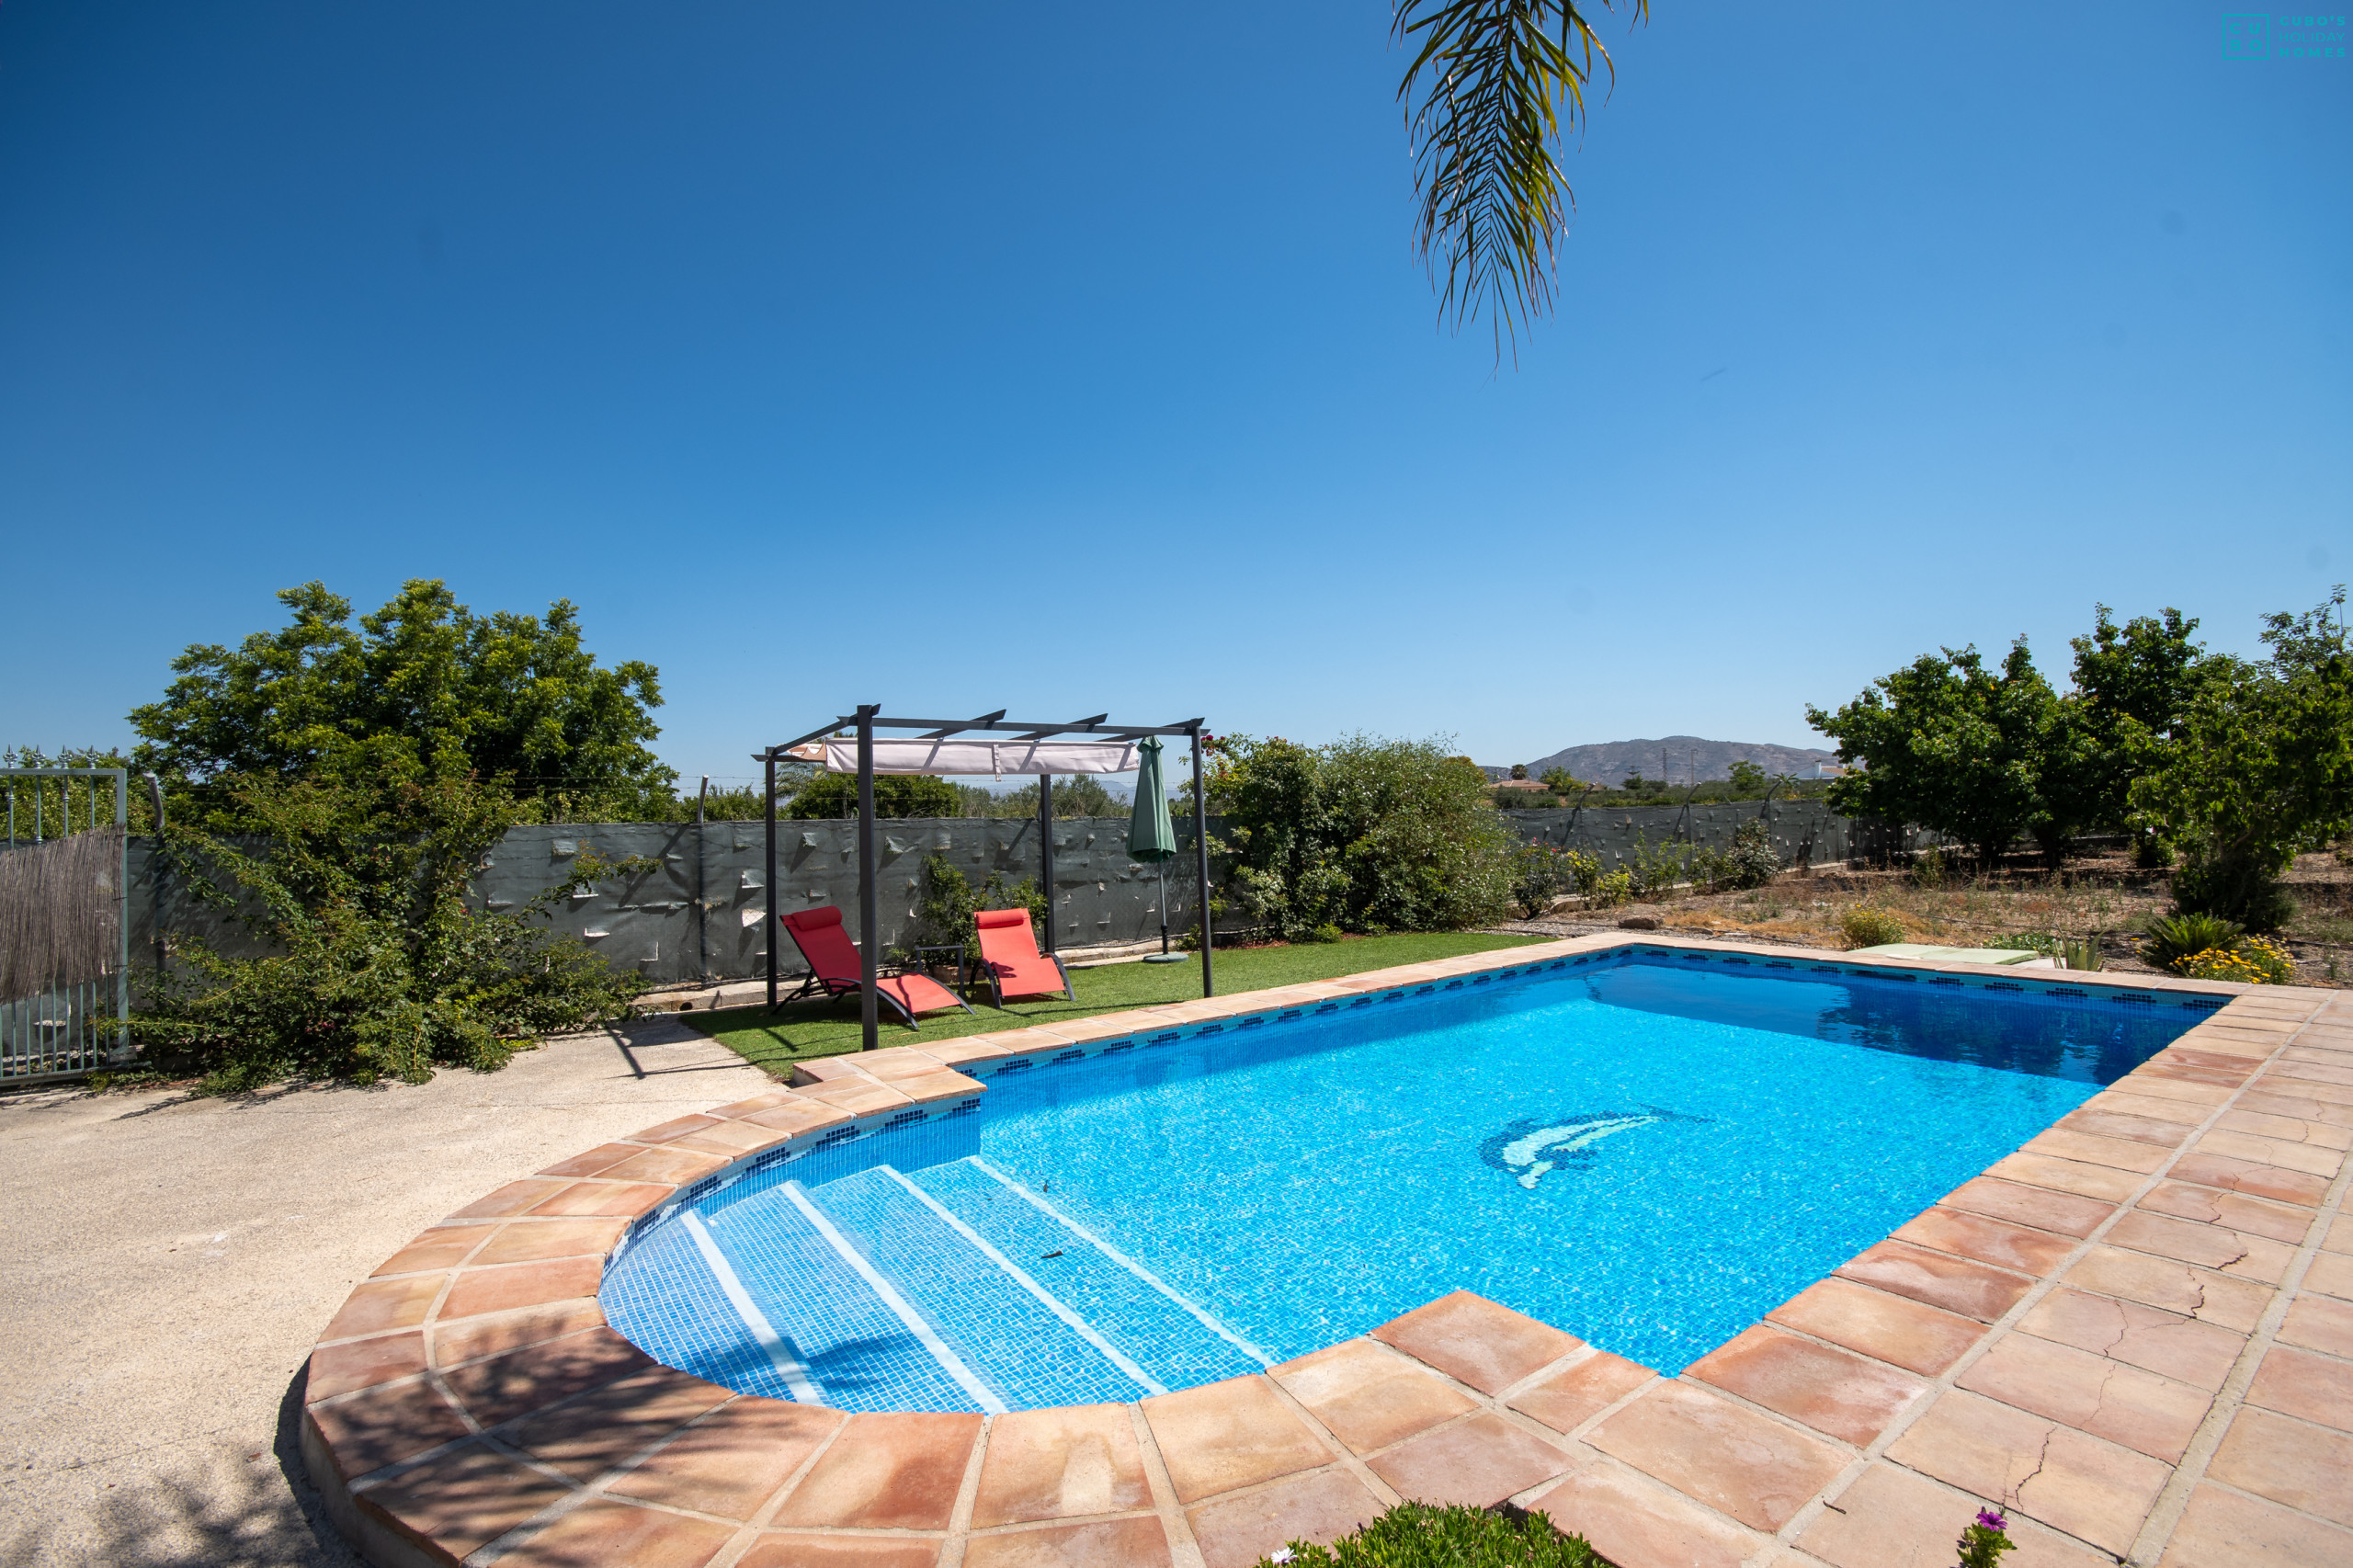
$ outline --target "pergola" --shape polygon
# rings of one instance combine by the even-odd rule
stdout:
[[[1154,726],[1111,724],[1105,714],[1061,724],[1007,722],[1002,710],[964,721],[880,717],[880,706],[869,704],[795,739],[752,756],[765,767],[767,975],[768,1006],[777,1008],[779,995],[776,783],[777,764],[810,743],[847,740],[853,733],[858,787],[859,935],[863,1051],[876,1048],[879,1029],[877,862],[873,780],[877,772],[904,774],[981,772],[1034,774],[1040,778],[1040,812],[1043,881],[1048,900],[1044,949],[1054,949],[1052,776],[1055,771],[1125,771],[1103,765],[1108,749],[1153,736],[1186,736],[1190,747],[1197,871],[1201,891],[1201,971],[1204,997],[1213,994],[1200,718]],[[910,740],[886,741],[892,752],[878,767],[876,731],[921,731]],[[1008,736],[1006,741],[953,741],[953,736]],[[979,766],[976,756],[986,751],[989,765]]]

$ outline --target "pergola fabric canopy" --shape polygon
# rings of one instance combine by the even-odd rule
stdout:
[[[878,739],[871,741],[872,770],[877,775],[967,775],[1117,774],[1136,771],[1142,763],[1138,743],[1131,741],[1091,742],[1052,742],[1018,740]],[[821,762],[829,773],[854,774],[859,770],[858,744],[855,738],[830,738],[792,749],[791,755],[803,760]]]

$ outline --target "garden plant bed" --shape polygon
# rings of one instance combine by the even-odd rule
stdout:
[[[1784,1562],[1853,1567],[1938,1559],[1983,1500],[2008,1506],[2020,1564],[2352,1562],[2353,1229],[2340,1221],[2353,1129],[2353,1007],[2329,992],[2132,978],[2132,988],[2228,994],[2230,1003],[2079,1108],[1671,1380],[1468,1293],[1446,1296],[1369,1334],[1256,1374],[1129,1403],[982,1415],[852,1414],[745,1396],[656,1365],[606,1326],[597,1295],[604,1258],[634,1220],[679,1201],[682,1189],[782,1147],[968,1103],[985,1088],[959,1069],[1005,1058],[1102,1050],[1142,1029],[1253,1017],[1376,993],[1436,991],[1627,944],[1623,935],[1552,942],[1094,1020],[827,1058],[810,1083],[648,1129],[512,1182],[426,1231],[354,1291],[313,1353],[301,1441],[338,1523],[377,1563],[849,1564],[1179,1563],[1240,1568],[1294,1536],[1331,1540],[1402,1498],[1541,1508],[1622,1567]],[[1841,964],[2000,979],[2007,971],[1847,958]]]

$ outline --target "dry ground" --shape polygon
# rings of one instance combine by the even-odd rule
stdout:
[[[1910,871],[1826,869],[1786,873],[1765,888],[1743,892],[1685,894],[1592,912],[1565,906],[1538,920],[1509,922],[1500,929],[1568,936],[1620,927],[1629,920],[1655,920],[1660,929],[1835,949],[1847,946],[1837,925],[1845,912],[1863,903],[1894,915],[1909,940],[1953,946],[1997,946],[2005,937],[2029,932],[2100,939],[2104,968],[2131,973],[2149,971],[2139,956],[2139,933],[2173,909],[2164,873],[2135,870],[2123,855],[2075,861],[2056,876],[2029,865],[2009,866],[1991,876],[1954,874],[1931,886]],[[2353,983],[2353,869],[2325,853],[2302,856],[2288,879],[2301,910],[2283,936],[2297,962],[2297,983],[2323,987]]]

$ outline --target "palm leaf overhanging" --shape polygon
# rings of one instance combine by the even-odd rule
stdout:
[[[1579,128],[1597,55],[1614,83],[1614,64],[1574,0],[1396,0],[1392,36],[1416,51],[1398,93],[1406,111],[1420,204],[1416,249],[1436,285],[1440,256],[1446,270],[1439,313],[1457,328],[1484,309],[1494,324],[1498,359],[1507,340],[1516,347],[1521,324],[1551,308],[1557,245],[1573,196],[1553,153],[1563,127]],[[1630,0],[1634,20],[1647,19],[1647,0]]]

